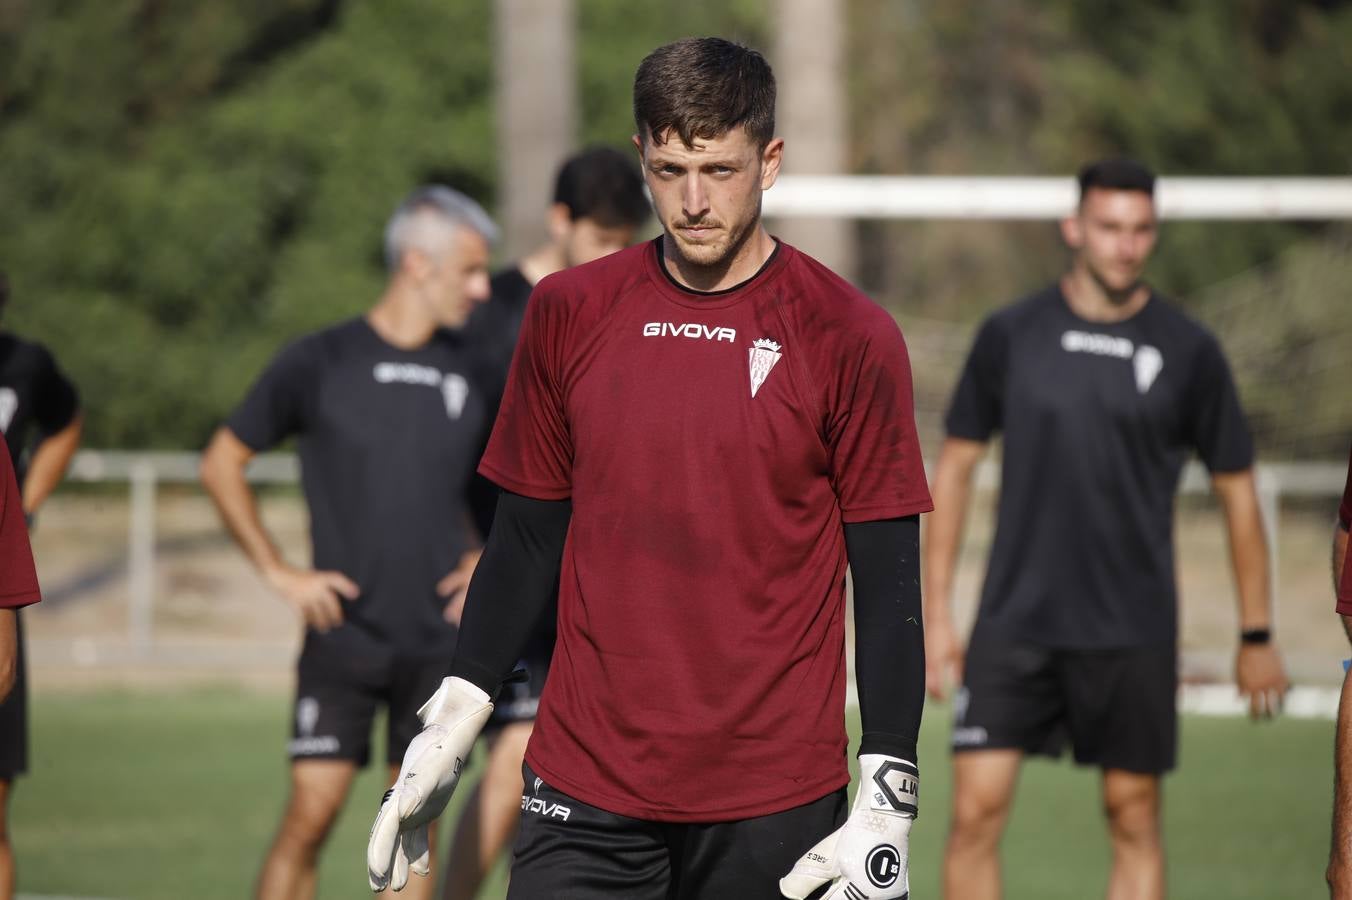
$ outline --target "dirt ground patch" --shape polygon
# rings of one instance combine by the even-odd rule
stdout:
[[[228,681],[280,688],[287,686],[302,631],[288,607],[263,585],[223,531],[207,498],[194,490],[161,491],[156,510],[157,541],[150,643],[138,642],[130,626],[127,497],[115,491],[60,493],[44,510],[33,538],[46,600],[24,615],[35,682],[49,687],[87,687],[92,684],[181,685],[186,681]],[[1325,503],[1285,504],[1278,524],[1277,633],[1294,679],[1309,684],[1335,684],[1349,647],[1333,610],[1328,551],[1336,499]],[[1188,497],[1180,501],[1176,537],[1181,600],[1180,618],[1185,680],[1229,681],[1237,622],[1225,536],[1220,515],[1210,498]],[[970,623],[984,570],[992,527],[992,494],[979,494],[969,524],[957,585],[957,617],[964,628]],[[308,558],[307,520],[299,495],[289,491],[265,494],[261,502],[263,517],[291,560],[301,563]]]

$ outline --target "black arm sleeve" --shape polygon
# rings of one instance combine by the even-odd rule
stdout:
[[[518,660],[534,626],[556,590],[562,555],[571,515],[571,500],[543,501],[504,491],[500,496],[488,540],[469,587],[450,675],[464,678],[494,697]]]
[[[924,702],[925,666],[919,555],[919,516],[912,517],[846,524],[844,530],[849,564],[852,572],[855,631],[855,670],[863,732],[859,752],[882,754],[916,762],[917,742]]]

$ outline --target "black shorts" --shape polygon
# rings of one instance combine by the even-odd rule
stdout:
[[[0,705],[0,781],[11,781],[28,770],[28,731],[25,645],[22,624],[22,613],[16,609],[17,641],[17,652],[15,682],[12,691]]]
[[[526,672],[526,679],[504,684],[495,702],[493,711],[485,727],[490,731],[521,722],[533,722],[536,717],[540,698],[550,662],[549,657],[539,659],[525,659],[518,662],[517,668]]]
[[[510,682],[504,685],[496,701],[486,728],[492,730],[517,722],[534,722],[539,702],[549,668],[556,638],[557,599],[547,605],[538,622],[533,626],[521,659],[516,668],[525,670],[527,677],[524,681]]]
[[[1004,639],[977,631],[966,654],[963,686],[955,700],[952,745],[955,752],[988,749],[1019,749],[1028,753],[1058,757],[1069,739],[1076,763],[1147,774],[1161,774],[1175,768],[1177,747],[1177,651],[1173,645],[1087,651],[1054,649]]]
[[[520,829],[515,843],[508,900],[775,900],[782,900],[777,881],[788,873],[801,855],[845,822],[846,794],[844,787],[814,802],[771,815],[723,823],[689,824],[653,822],[621,816],[587,805],[547,785],[526,764]]]
[[[342,641],[313,634],[308,634],[299,660],[296,696],[292,720],[292,737],[287,747],[292,759],[326,759],[351,760],[364,767],[369,760],[373,721],[380,706],[387,707],[387,762],[399,765],[410,742],[423,728],[416,711],[430,698],[449,671],[449,655],[432,659],[412,657],[384,648],[355,652]]]

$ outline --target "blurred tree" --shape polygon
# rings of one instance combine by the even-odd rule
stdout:
[[[10,271],[15,293],[6,324],[51,343],[85,391],[92,446],[198,447],[282,341],[365,307],[381,286],[380,233],[388,212],[413,184],[432,179],[450,182],[491,205],[498,198],[490,4],[411,0],[375,4],[320,0],[254,0],[192,4],[155,0],[0,0],[0,266]],[[1167,174],[1347,173],[1352,144],[1352,4],[1344,0],[1097,0],[849,0],[851,170],[863,172],[1062,174],[1088,157],[1117,151],[1140,156]],[[1047,225],[866,224],[859,227],[864,284],[903,312],[963,323],[1057,271],[1063,256]],[[576,0],[580,141],[625,145],[632,132],[630,92],[635,67],[651,48],[680,36],[715,33],[769,47],[771,0],[703,0],[639,6],[630,0]],[[1324,233],[1323,226],[1171,224],[1152,277],[1165,289],[1182,295],[1273,258],[1288,244]]]
[[[304,331],[365,309],[381,286],[380,236],[387,213],[414,184],[445,180],[490,205],[496,200],[491,10],[488,4],[411,0],[378,4],[315,0],[239,0],[233,3],[184,4],[158,0],[0,0],[0,266],[10,272],[15,291],[6,325],[49,342],[81,385],[89,409],[88,438],[91,446],[198,447],[281,343]],[[577,0],[584,38],[578,80],[583,89],[583,139],[627,143],[630,81],[639,58],[658,43],[688,34],[716,32],[755,37],[764,31],[759,2],[701,0],[641,17],[620,0]]]
[[[1344,0],[1134,0],[854,0],[851,57],[865,62],[852,70],[857,171],[920,174],[1067,174],[1095,156],[1135,155],[1166,175],[1346,174],[1352,159],[1352,5]],[[910,308],[969,316],[1032,287],[1060,266],[1059,242],[1050,226],[923,226],[877,223],[866,226],[864,271],[869,287]],[[1197,223],[1169,225],[1152,276],[1166,290],[1183,296],[1261,261],[1326,226]]]

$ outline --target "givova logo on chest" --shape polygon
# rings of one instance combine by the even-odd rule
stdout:
[[[696,323],[649,322],[644,325],[642,333],[644,337],[683,337],[694,340],[725,341],[731,343],[736,342],[736,332],[733,328],[712,326]]]

